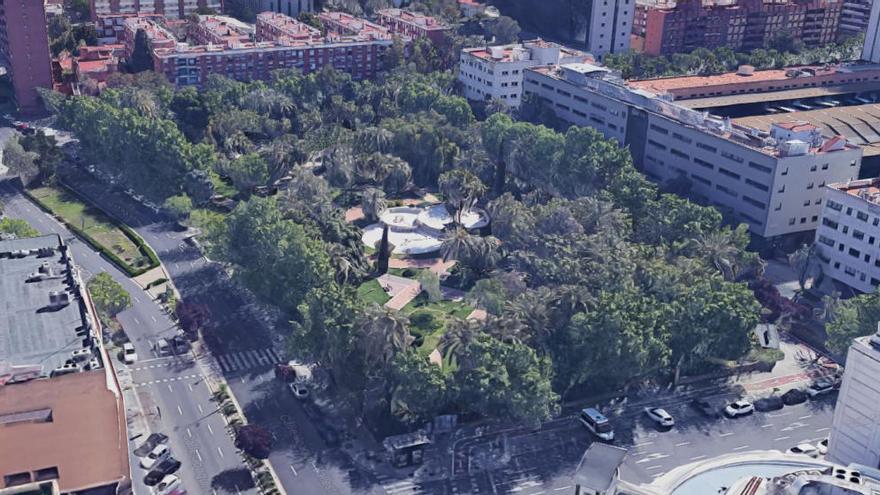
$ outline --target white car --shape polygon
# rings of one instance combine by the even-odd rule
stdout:
[[[123,344],[122,348],[123,350],[123,359],[126,364],[133,364],[137,361],[138,357],[135,349],[132,343],[128,342]]]
[[[661,408],[645,408],[644,410],[646,415],[660,427],[665,427],[669,428],[673,427],[675,423],[674,419],[668,412]]]
[[[828,444],[829,440],[830,439],[826,438],[817,443],[816,445],[816,449],[820,455],[826,455],[828,450]]]
[[[178,477],[174,475],[167,475],[155,486],[156,493],[160,495],[167,495],[176,489],[180,487],[181,483]]]
[[[149,454],[140,461],[141,467],[148,470],[152,469],[156,465],[163,460],[169,457],[171,453],[169,447],[163,444],[159,444]]]
[[[791,454],[800,454],[815,458],[820,454],[817,448],[811,444],[807,443],[803,443],[789,449],[786,453]]]
[[[830,379],[824,378],[820,378],[812,383],[809,387],[805,389],[806,394],[811,398],[812,398],[832,392],[834,389],[834,383]]]
[[[748,401],[744,400],[738,400],[727,405],[724,410],[725,413],[728,417],[733,418],[750,414],[754,412],[754,407],[752,403]]]

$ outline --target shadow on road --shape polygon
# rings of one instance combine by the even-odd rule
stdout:
[[[211,487],[217,490],[222,490],[234,494],[244,490],[255,488],[254,482],[248,469],[243,467],[227,470],[222,472],[213,477],[211,481]]]

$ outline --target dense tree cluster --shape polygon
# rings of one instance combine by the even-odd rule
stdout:
[[[403,422],[419,422],[441,412],[460,412],[536,423],[553,415],[563,394],[604,390],[664,374],[702,369],[713,359],[736,359],[747,352],[759,307],[745,282],[760,260],[745,251],[746,229],[723,226],[719,212],[661,192],[634,169],[629,152],[590,128],[571,128],[562,133],[499,113],[479,122],[464,99],[454,95],[454,77],[448,72],[417,73],[413,66],[402,66],[373,81],[356,82],[329,69],[307,75],[291,71],[276,72],[269,81],[244,83],[213,76],[202,91],[176,90],[143,76],[116,82],[100,98],[76,97],[52,102],[65,126],[76,132],[90,158],[137,188],[164,201],[180,218],[201,226],[210,255],[234,267],[237,277],[258,295],[288,311],[294,320],[290,348],[324,364],[342,386],[361,397],[364,412],[392,413]],[[467,291],[469,300],[489,313],[484,321],[450,319],[438,345],[444,366],[429,362],[414,344],[423,337],[412,333],[413,322],[401,313],[365,303],[355,289],[371,274],[358,227],[343,220],[343,209],[359,205],[371,219],[414,187],[426,187],[439,192],[459,223],[461,212],[479,204],[492,216],[491,235],[453,226],[442,244],[442,256],[459,262],[443,283]],[[220,191],[240,201],[228,216],[203,209],[208,198]],[[439,282],[421,276],[436,301]],[[284,188],[270,198],[263,191],[283,180]]]
[[[736,52],[727,47],[718,47],[713,50],[698,48],[689,53],[679,53],[668,56],[654,56],[634,51],[607,55],[603,61],[608,67],[620,71],[624,79],[647,79],[661,77],[688,75],[710,75],[734,71],[741,65],[750,65],[758,69],[778,69],[790,66],[831,63],[858,59],[863,42],[863,35],[847,39],[841,43],[833,43],[814,48],[808,49],[784,36],[778,36],[774,47],[756,49],[748,53]]]

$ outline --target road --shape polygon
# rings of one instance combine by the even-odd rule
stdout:
[[[288,327],[289,318],[263,314],[252,304],[253,300],[237,289],[219,265],[207,261],[198,249],[183,242],[182,236],[165,217],[156,214],[121,193],[110,191],[81,172],[70,176],[69,185],[135,229],[158,254],[185,302],[204,305],[210,314],[210,321],[206,330],[211,350],[248,420],[268,427],[275,437],[275,444],[269,459],[286,491],[291,494],[329,494],[382,493],[371,474],[354,466],[337,448],[330,448],[319,434],[316,425],[321,420],[308,417],[303,406],[275,381],[272,366],[285,358],[273,345],[273,337]]]
[[[136,348],[140,361],[129,368],[137,388],[138,397],[152,423],[161,425],[161,431],[169,436],[173,454],[184,463],[179,475],[190,492],[210,494],[213,490],[237,493],[236,484],[242,493],[248,493],[246,486],[238,480],[244,467],[219,415],[205,415],[201,411],[211,411],[216,408],[204,383],[200,366],[189,356],[173,361],[151,358],[150,342],[174,332],[174,324],[156,303],[122,272],[77,238],[61,224],[31,203],[9,181],[1,181],[0,186],[0,198],[8,216],[25,220],[41,233],[55,233],[60,235],[71,248],[77,265],[82,269],[84,279],[101,272],[107,272],[132,295],[132,307],[118,315],[118,319]],[[145,472],[138,465],[139,458],[131,457],[132,473],[136,494],[147,494],[151,492],[141,483]],[[138,441],[132,441],[130,447],[135,448]]]

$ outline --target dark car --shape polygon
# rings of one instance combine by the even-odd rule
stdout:
[[[707,400],[698,398],[694,399],[690,402],[691,406],[698,410],[702,414],[707,417],[714,418],[719,417],[719,411],[717,407]]]
[[[784,403],[783,398],[779,396],[774,395],[772,396],[756,400],[754,404],[756,410],[763,412],[780,410],[784,407]]]
[[[799,389],[792,389],[782,395],[782,399],[785,405],[794,405],[804,403],[807,399],[807,394],[803,391]]]
[[[151,433],[148,437],[143,444],[142,444],[133,451],[136,456],[143,457],[149,453],[158,445],[167,442],[168,436],[161,433]]]
[[[318,422],[315,426],[319,435],[329,448],[334,448],[340,446],[340,438],[334,427],[324,422]]]
[[[181,462],[172,457],[169,457],[162,461],[144,477],[144,483],[148,486],[153,486],[157,484],[167,475],[176,472],[181,466]]]

